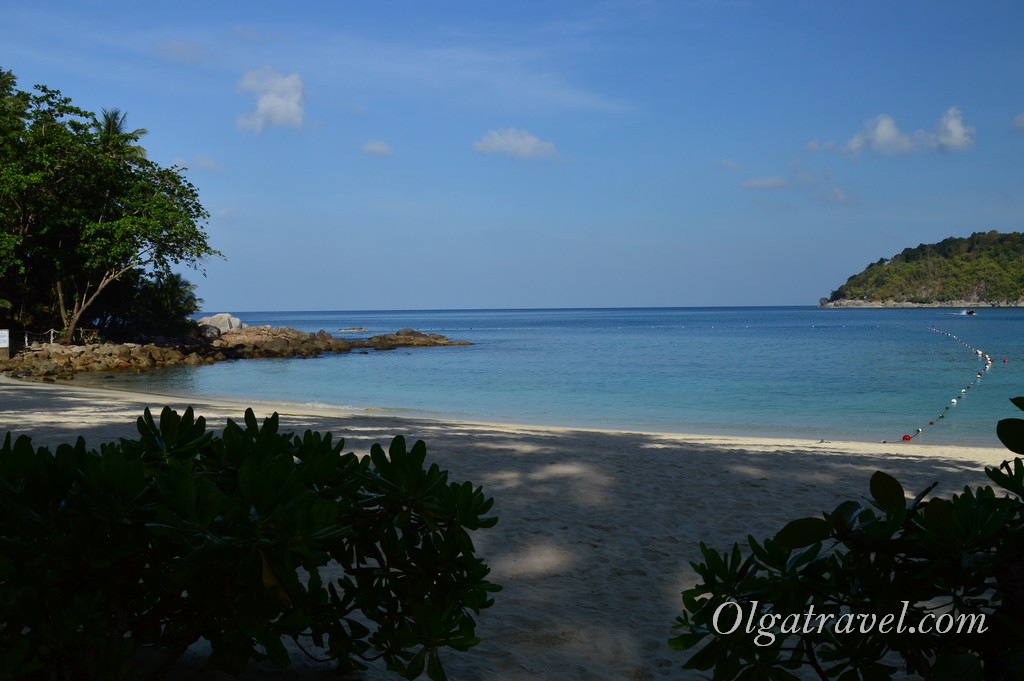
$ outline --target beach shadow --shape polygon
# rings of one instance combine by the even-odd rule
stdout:
[[[470,479],[495,498],[499,525],[474,537],[478,551],[492,568],[492,579],[504,586],[493,609],[481,614],[478,632],[483,642],[467,654],[445,654],[446,662],[459,679],[555,678],[550,670],[558,670],[557,678],[687,679],[701,676],[679,669],[685,657],[667,647],[673,621],[681,612],[680,592],[697,581],[689,562],[698,559],[701,540],[722,551],[752,535],[759,539],[771,536],[790,520],[831,510],[844,499],[867,499],[870,475],[880,468],[900,479],[912,495],[938,480],[940,495],[988,482],[981,469],[935,451],[926,456],[897,455],[890,459],[845,454],[816,443],[779,450],[753,451],[644,434],[574,431],[554,434],[529,430],[480,438],[472,427],[415,425],[428,446],[428,455],[450,471],[454,480]],[[372,432],[363,429],[354,444],[375,439]],[[385,441],[392,433],[381,429],[376,439]]]

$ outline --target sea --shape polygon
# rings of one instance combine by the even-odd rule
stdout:
[[[797,306],[777,307],[337,311],[266,311],[232,312],[249,325],[287,326],[310,332],[325,330],[341,338],[361,338],[409,327],[473,343],[468,346],[416,348],[298,358],[225,361],[213,365],[91,376],[88,381],[112,387],[175,394],[289,402],[385,415],[586,428],[842,441],[904,442],[908,436],[919,444],[1001,446],[996,435],[997,420],[1024,416],[1009,400],[1024,393],[1024,308],[980,308],[974,315],[960,309],[827,309]]]

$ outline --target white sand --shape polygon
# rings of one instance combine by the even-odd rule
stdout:
[[[935,493],[948,494],[968,484],[986,484],[983,468],[1010,459],[1010,452],[997,448],[957,448],[901,443],[883,444],[675,435],[431,421],[319,411],[290,404],[252,404],[260,418],[278,410],[284,429],[330,431],[346,439],[346,450],[365,455],[373,442],[387,443],[396,434],[426,441],[429,458],[450,471],[452,480],[471,480],[494,498],[499,525],[473,535],[479,553],[492,568],[491,580],[503,585],[494,607],[480,615],[477,632],[483,642],[469,652],[443,656],[452,680],[704,678],[679,668],[685,657],[667,647],[672,625],[681,608],[679,592],[696,581],[688,562],[698,559],[700,541],[722,550],[750,535],[769,537],[791,519],[830,510],[844,499],[866,497],[869,476],[879,468],[896,476],[912,496],[935,480],[942,483]],[[134,424],[145,406],[182,409],[190,403],[218,431],[228,417],[240,421],[246,404],[27,383],[0,378],[0,432],[29,433],[37,445],[53,445],[83,434],[90,445],[136,434]],[[329,671],[297,656],[293,668],[284,672],[251,669],[242,678],[329,679]],[[398,678],[376,669],[359,679]],[[190,678],[185,667],[175,678]]]

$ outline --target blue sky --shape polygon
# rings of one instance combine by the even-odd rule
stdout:
[[[188,271],[209,311],[814,304],[869,263],[911,246],[982,230],[1020,231],[1024,206],[1024,6],[1018,2],[653,1],[379,2],[8,2],[0,22],[0,68],[13,71],[22,90],[40,83],[59,89],[85,109],[121,108],[130,126],[149,129],[142,142],[153,161],[184,166],[210,212],[210,242],[227,256],[207,262],[205,276]]]

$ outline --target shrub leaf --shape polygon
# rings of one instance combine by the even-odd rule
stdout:
[[[774,541],[784,548],[791,549],[803,548],[825,540],[831,535],[831,526],[825,519],[813,517],[792,520],[775,535]]]

